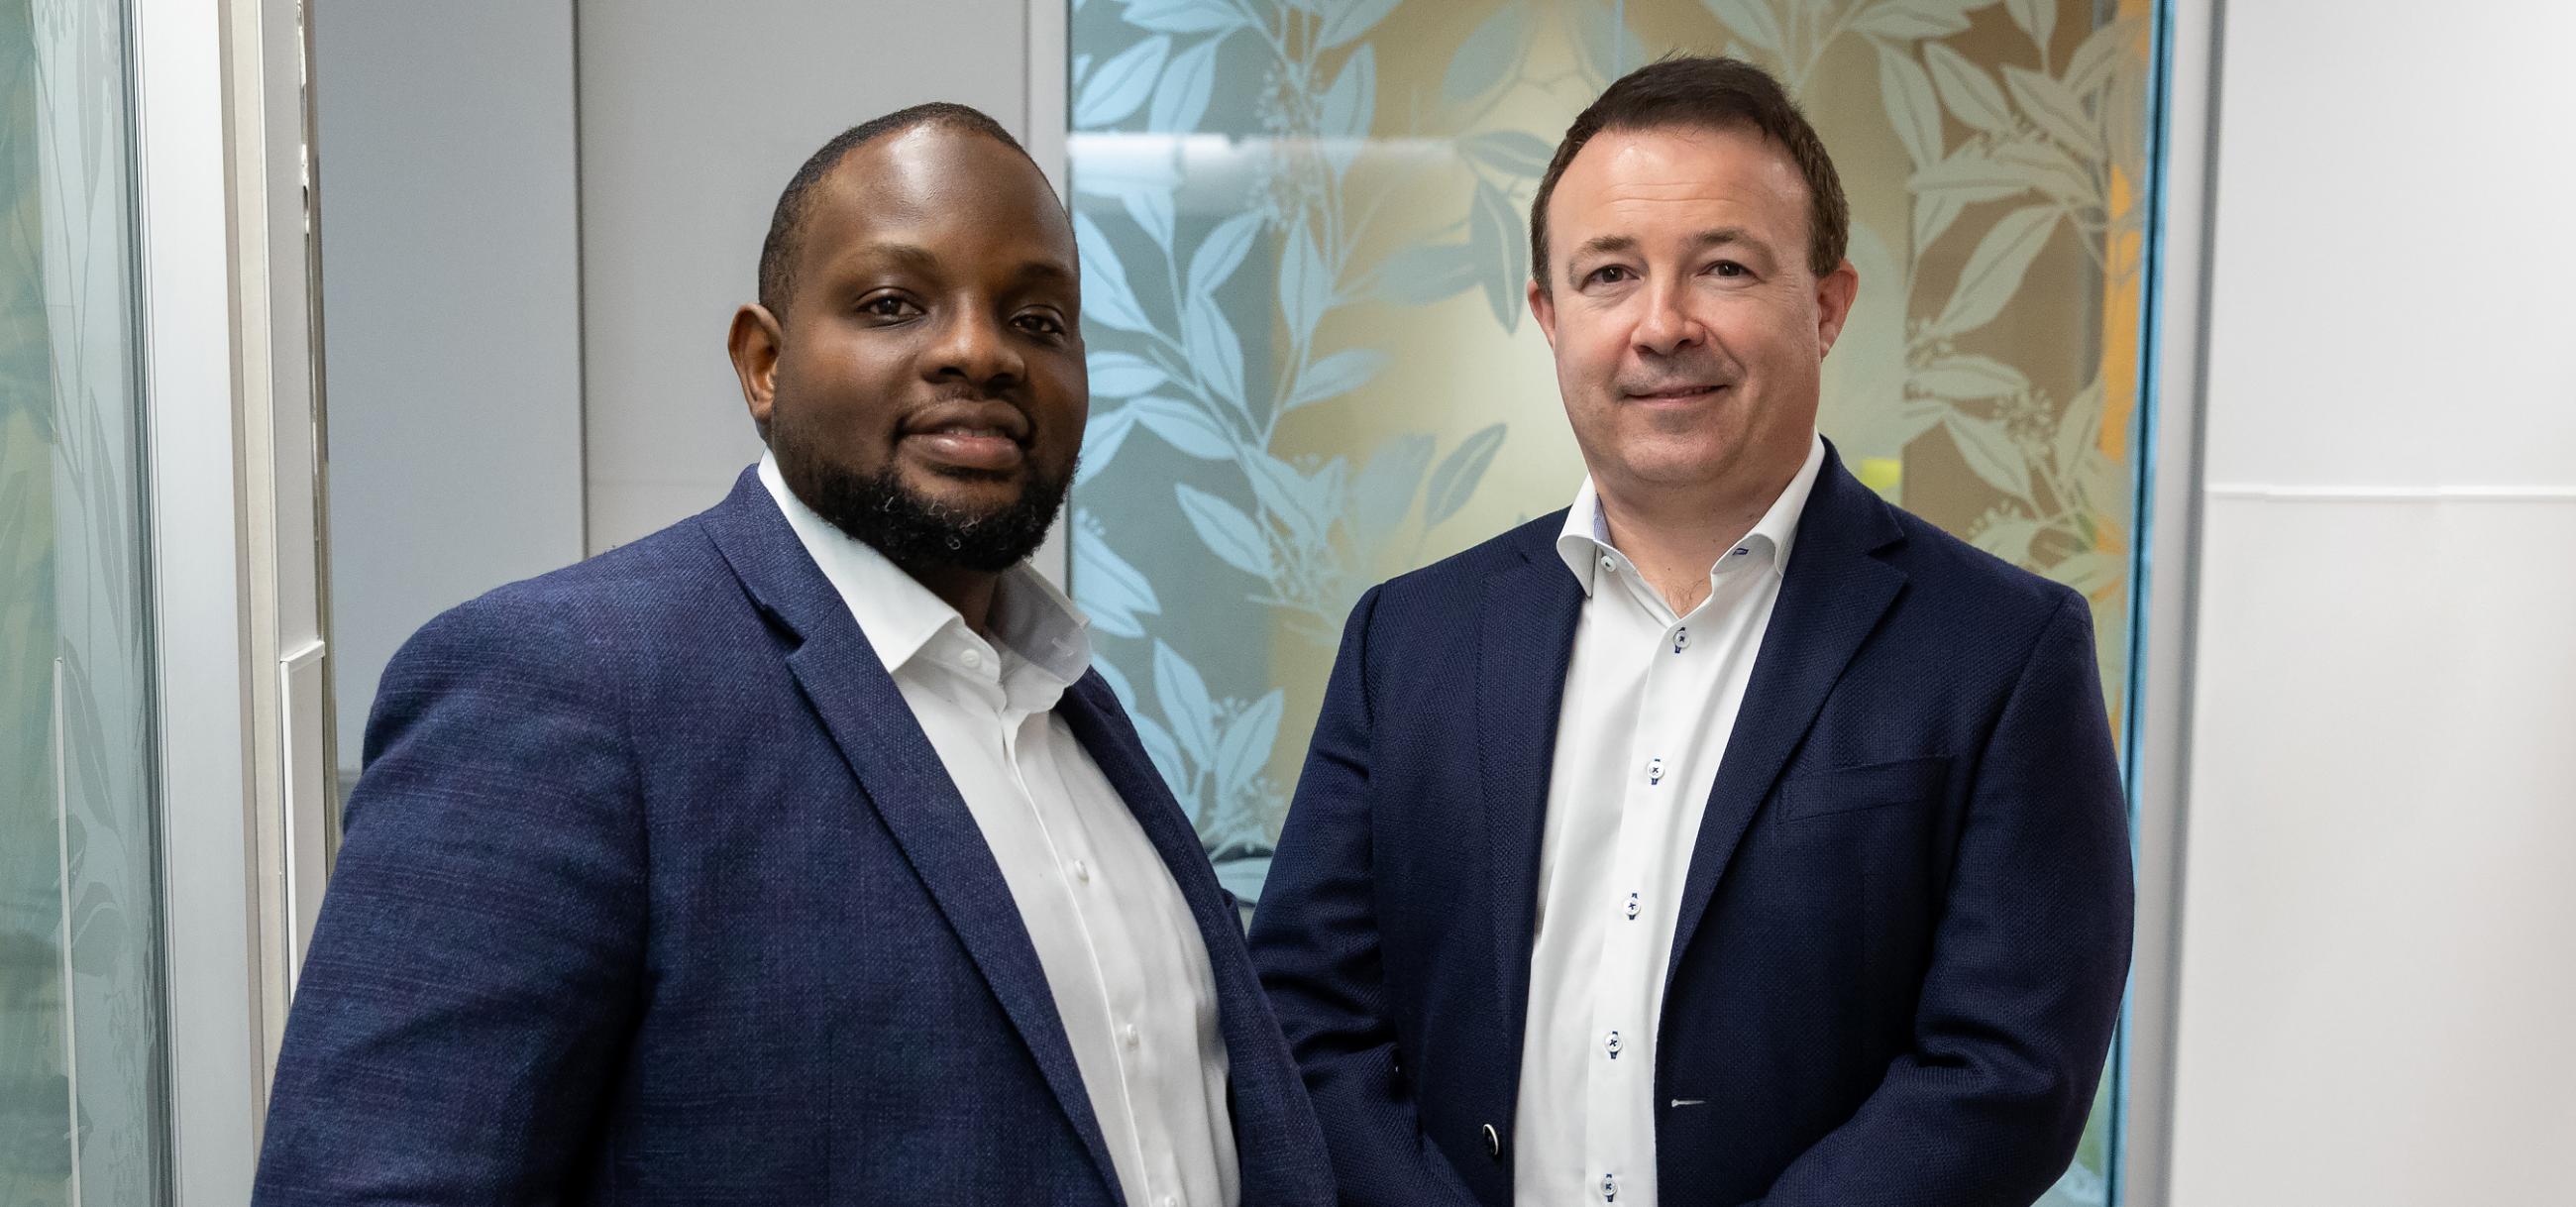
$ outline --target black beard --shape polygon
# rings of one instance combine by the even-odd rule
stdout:
[[[892,464],[870,475],[849,470],[804,447],[789,425],[780,425],[773,433],[773,453],[785,483],[800,500],[844,533],[869,545],[907,572],[956,568],[995,574],[1023,561],[1038,548],[1064,502],[1071,475],[1051,476],[1032,466],[1019,497],[1005,508],[971,513],[925,497],[907,487]]]

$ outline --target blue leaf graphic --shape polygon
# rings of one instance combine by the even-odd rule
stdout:
[[[1287,409],[1293,409],[1349,393],[1362,387],[1390,361],[1388,355],[1374,349],[1350,349],[1321,358],[1309,367],[1298,381],[1295,394],[1287,404]]]
[[[1167,59],[1172,39],[1159,35],[1136,44],[1100,65],[1083,85],[1073,107],[1072,124],[1078,128],[1099,128],[1124,120],[1147,103]]]
[[[1284,706],[1284,689],[1272,689],[1227,724],[1219,742],[1214,765],[1219,800],[1230,798],[1242,792],[1268,761],[1276,743]]]
[[[1148,128],[1155,131],[1186,132],[1195,130],[1206,112],[1211,96],[1217,50],[1222,36],[1206,40],[1172,57],[1164,71],[1154,93],[1149,111]]]
[[[1282,316],[1292,336],[1301,346],[1311,338],[1324,313],[1332,304],[1335,287],[1333,276],[1303,224],[1292,227],[1280,262],[1278,292]]]
[[[1211,763],[1217,739],[1213,704],[1201,674],[1170,646],[1159,639],[1154,642],[1153,673],[1157,700],[1181,747],[1197,765]]]
[[[1073,525],[1070,571],[1075,600],[1091,618],[1096,628],[1119,636],[1140,637],[1144,635],[1137,616],[1159,614],[1159,601],[1147,577],[1115,553],[1092,524]]]
[[[1175,213],[1171,189],[1131,189],[1121,195],[1120,200],[1128,216],[1152,238],[1168,258],[1174,237]]]
[[[1386,260],[1373,275],[1373,290],[1380,298],[1403,305],[1426,305],[1446,299],[1477,283],[1480,262],[1473,246],[1461,243],[1424,243],[1407,248]]]
[[[1506,437],[1505,424],[1497,423],[1473,433],[1446,457],[1432,475],[1425,504],[1425,529],[1435,527],[1464,508]]]
[[[1188,285],[1193,296],[1205,296],[1226,281],[1244,261],[1264,221],[1258,212],[1245,212],[1220,222],[1209,234],[1192,256],[1188,271]]]
[[[1088,364],[1091,393],[1096,398],[1130,398],[1154,389],[1168,381],[1167,376],[1159,367],[1137,355],[1116,351],[1098,351],[1090,354]]]
[[[1264,511],[1282,521],[1300,546],[1312,548],[1323,546],[1334,511],[1320,475],[1312,479],[1277,457],[1258,449],[1247,450],[1242,466]]]
[[[1136,332],[1147,332],[1153,329],[1139,309],[1120,260],[1103,232],[1087,215],[1077,210],[1073,216],[1082,275],[1084,317],[1114,328]]]
[[[1194,814],[1199,810],[1200,803],[1191,789],[1189,767],[1180,746],[1168,728],[1131,707],[1131,717],[1150,758],[1180,803]]]
[[[1123,410],[1133,414],[1137,422],[1184,454],[1203,460],[1230,461],[1235,457],[1234,444],[1217,422],[1200,409],[1185,402],[1160,396],[1148,396],[1136,399]]]
[[[1204,294],[1190,300],[1183,313],[1184,349],[1194,367],[1217,395],[1240,411],[1248,414],[1244,385],[1242,352],[1238,338],[1213,300]]]
[[[1526,301],[1525,288],[1529,278],[1528,249],[1520,218],[1507,196],[1489,184],[1480,181],[1474,194],[1470,219],[1470,242],[1484,271],[1480,279],[1491,311],[1507,332],[1515,331]]]
[[[1268,542],[1257,523],[1232,504],[1182,483],[1175,483],[1176,498],[1185,517],[1210,551],[1233,567],[1268,581],[1274,568]]]
[[[1111,462],[1131,430],[1136,418],[1130,407],[1104,413],[1095,413],[1087,426],[1074,482],[1077,486],[1087,483]]]
[[[1528,14],[1522,4],[1515,0],[1492,13],[1469,34],[1452,57],[1443,78],[1442,93],[1446,102],[1464,106],[1508,84],[1516,75],[1529,30]]]
[[[1365,144],[1373,122],[1376,76],[1373,46],[1361,45],[1349,58],[1318,104],[1318,133],[1323,142],[1322,152],[1337,176],[1345,171]]]
[[[1354,536],[1364,551],[1372,549],[1399,526],[1411,509],[1436,445],[1431,436],[1416,433],[1399,436],[1384,443],[1352,480],[1350,509]]]

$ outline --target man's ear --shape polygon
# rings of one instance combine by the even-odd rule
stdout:
[[[774,401],[774,377],[784,338],[778,320],[763,306],[748,303],[737,310],[730,325],[727,344],[749,414],[765,440],[769,431]]]
[[[1820,357],[1831,349],[1848,318],[1856,299],[1859,279],[1856,267],[1847,259],[1817,282]]]
[[[1534,279],[1525,286],[1527,302],[1533,316],[1553,350],[1556,346],[1555,317],[1552,295]]]

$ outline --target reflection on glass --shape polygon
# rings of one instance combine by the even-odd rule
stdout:
[[[1346,613],[1366,586],[1566,504],[1581,475],[1544,342],[1524,319],[1528,202],[1564,127],[1611,79],[1669,50],[1722,51],[1766,65],[1791,86],[1834,153],[1850,198],[1861,299],[1826,368],[1821,426],[1865,483],[1992,553],[2076,587],[2093,602],[2103,680],[2116,723],[2124,708],[2140,371],[2151,4],[2135,0],[1088,0],[1072,6],[1070,154],[1095,404],[1071,516],[1072,586],[1100,638],[1101,663],[1235,893],[1256,899]],[[2050,1204],[2107,1202],[2110,1078],[2091,1134]]]
[[[0,0],[0,325],[0,1207],[158,1202],[165,1178],[154,856],[150,806],[148,672],[134,329],[124,12],[113,0]]]

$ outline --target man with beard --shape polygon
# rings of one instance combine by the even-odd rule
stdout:
[[[2030,1204],[2064,1171],[2081,1134],[2120,1004],[2130,942],[2131,883],[2123,804],[2085,599],[1947,536],[1861,487],[1816,430],[1821,368],[1861,285],[1843,253],[1849,213],[1825,147],[1773,79],[1735,60],[1682,57],[1630,73],[1575,119],[1535,193],[1528,302],[1553,351],[1559,388],[1588,474],[1570,507],[1371,591],[1354,611],[1253,929],[1256,958],[1309,1080],[1347,1205],[1925,1207]]]
[[[760,301],[735,315],[728,348],[767,454],[714,509],[606,555],[484,596],[427,624],[385,672],[341,852],[286,1033],[255,1200],[262,1203],[1035,1203],[1143,1207],[1324,1204],[1332,1197],[1318,1129],[1242,946],[1234,909],[1090,657],[1081,615],[1025,562],[1062,504],[1088,411],[1074,238],[1062,206],[1016,141],[975,110],[932,104],[865,123],[820,149],[783,192],[761,260]]]

